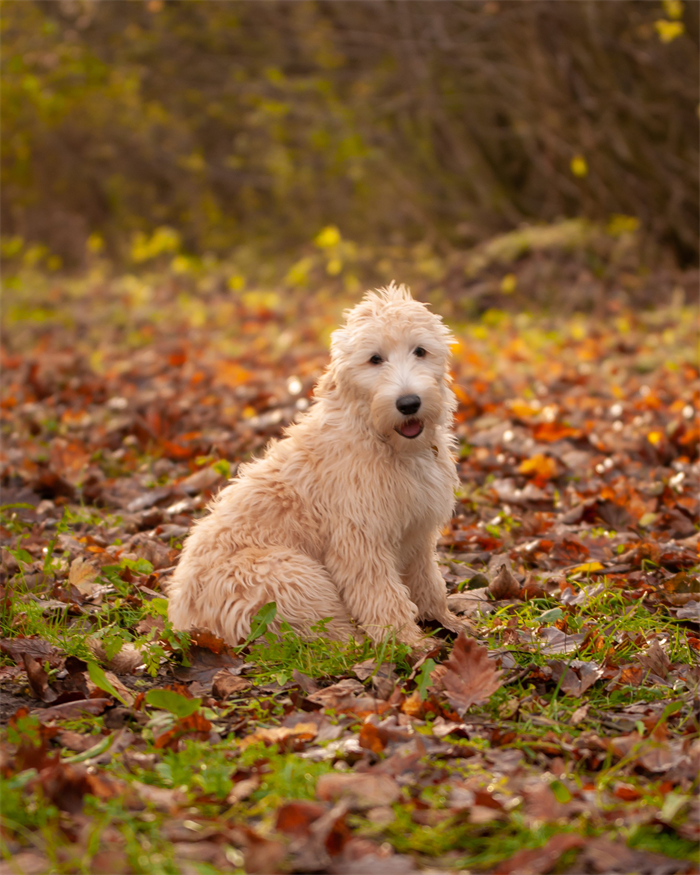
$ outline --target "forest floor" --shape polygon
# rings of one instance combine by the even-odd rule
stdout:
[[[492,308],[467,320],[452,311],[460,479],[455,514],[438,547],[452,608],[463,616],[471,635],[456,640],[435,629],[434,648],[419,659],[389,637],[382,646],[304,642],[290,632],[274,638],[261,615],[249,640],[232,649],[206,630],[175,634],[167,622],[166,585],[189,528],[227,478],[309,404],[312,387],[327,361],[327,337],[351,298],[234,290],[236,283],[188,286],[171,273],[147,277],[91,275],[15,285],[3,350],[0,688],[3,873],[115,873],[324,872],[362,875],[424,872],[559,873],[698,873],[700,608],[697,310],[674,302],[647,312],[612,301],[589,314],[510,313]]]

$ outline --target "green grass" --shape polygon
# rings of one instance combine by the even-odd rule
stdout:
[[[245,660],[257,666],[256,679],[265,682],[275,680],[282,685],[291,678],[294,670],[313,678],[334,677],[349,674],[356,663],[372,658],[379,665],[384,662],[394,663],[399,672],[407,673],[411,670],[408,658],[411,652],[409,647],[397,641],[390,631],[381,643],[376,645],[367,639],[362,642],[338,642],[322,637],[312,641],[302,639],[286,622],[282,621],[279,634],[265,632],[252,646]],[[321,633],[328,620],[311,628]]]

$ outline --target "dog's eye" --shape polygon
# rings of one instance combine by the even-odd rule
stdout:
[[[414,351],[414,355],[419,358],[425,357],[427,353],[425,349],[421,347],[417,347]]]
[[[383,361],[382,357],[378,354],[373,354],[369,360],[369,363],[376,365],[381,364]]]

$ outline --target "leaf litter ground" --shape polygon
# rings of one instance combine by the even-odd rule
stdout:
[[[326,361],[327,338],[345,302],[254,293],[235,296],[213,284],[197,298],[178,293],[173,276],[55,283],[45,287],[45,302],[10,325],[3,354],[2,557],[0,672],[3,873],[309,872],[696,873],[700,812],[697,799],[700,626],[697,311],[676,307],[643,314],[610,307],[602,316],[558,318],[490,311],[471,323],[454,322],[461,488],[453,520],[439,542],[441,565],[453,607],[470,633],[456,640],[435,629],[432,649],[418,657],[388,638],[381,647],[301,642],[289,629],[277,639],[265,631],[274,607],[260,617],[249,641],[231,649],[205,629],[184,636],[168,627],[165,587],[189,528],[227,477],[309,404],[311,387]]]

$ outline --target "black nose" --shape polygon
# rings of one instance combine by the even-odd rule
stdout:
[[[421,398],[413,393],[412,395],[405,395],[400,397],[396,402],[396,406],[400,413],[407,415],[413,415],[418,411],[421,405]]]

